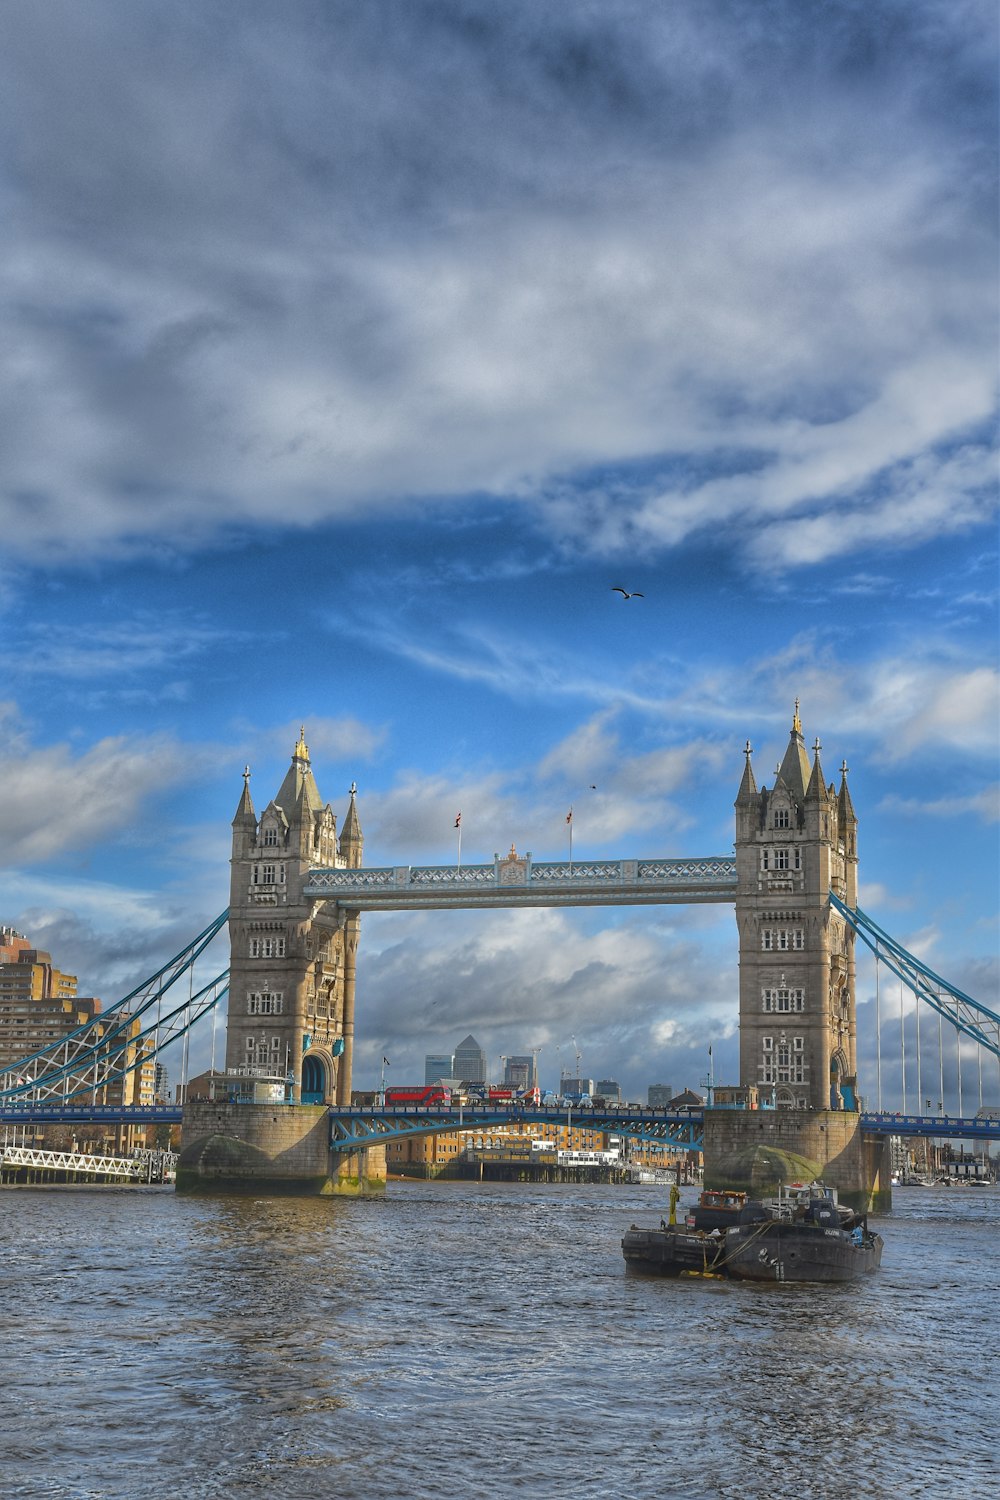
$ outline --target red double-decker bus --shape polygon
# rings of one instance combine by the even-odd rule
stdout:
[[[440,1085],[431,1085],[427,1086],[399,1086],[385,1089],[384,1103],[388,1107],[402,1105],[419,1105],[423,1106],[446,1105],[450,1103],[450,1093]]]

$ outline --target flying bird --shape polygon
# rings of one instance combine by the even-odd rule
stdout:
[[[626,600],[635,597],[645,597],[642,593],[637,591],[629,592],[621,586],[613,586],[611,591],[620,593]]]

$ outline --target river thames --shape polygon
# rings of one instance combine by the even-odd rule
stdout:
[[[763,1286],[699,1279],[668,1281],[625,1274],[619,1239],[630,1223],[659,1223],[662,1193],[654,1188],[392,1183],[383,1201],[176,1198],[171,1190],[3,1190],[3,1495],[43,1500],[220,1500],[352,1497],[379,1500],[516,1496],[712,1500],[716,1497],[991,1497],[997,1493],[1000,1188],[897,1189],[892,1214],[874,1222],[886,1241],[881,1272],[857,1286]]]

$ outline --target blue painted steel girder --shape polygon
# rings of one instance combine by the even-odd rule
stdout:
[[[860,1117],[863,1132],[870,1135],[887,1136],[912,1136],[921,1138],[1000,1140],[1000,1119],[981,1117],[900,1115],[885,1113],[863,1112]]]
[[[531,1107],[516,1110],[461,1107],[450,1109],[418,1106],[394,1108],[339,1106],[330,1108],[331,1144],[335,1149],[356,1149],[422,1135],[517,1127],[531,1123],[605,1132],[657,1144],[668,1144],[683,1150],[701,1150],[703,1137],[703,1119],[701,1111],[681,1112],[653,1111],[626,1113],[590,1108],[578,1109]]]
[[[32,1103],[0,1102],[0,1123],[9,1124],[60,1123],[126,1123],[139,1124],[180,1123],[182,1119],[182,1105],[51,1105]]]

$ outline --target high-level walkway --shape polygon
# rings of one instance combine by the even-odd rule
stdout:
[[[539,862],[513,852],[488,864],[466,865],[311,869],[304,888],[304,895],[346,911],[433,910],[451,908],[498,908],[609,905],[675,904],[734,902],[736,894],[736,862],[733,856],[709,856],[691,859],[599,860]]]

